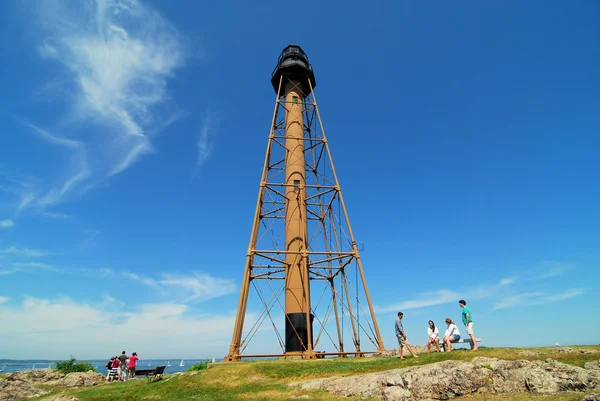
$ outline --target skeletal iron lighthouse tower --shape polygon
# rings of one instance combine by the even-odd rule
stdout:
[[[357,244],[353,235],[313,91],[316,84],[312,68],[304,51],[299,46],[291,45],[284,49],[270,80],[277,95],[246,262],[231,345],[225,361],[238,361],[245,357],[273,356],[296,357],[311,359],[326,355],[345,356],[349,354],[360,356],[366,353],[385,350],[383,344],[370,298]],[[267,318],[275,332],[274,340],[279,343],[280,352],[249,354],[243,353]],[[244,325],[249,306],[261,310],[251,325]],[[374,351],[365,350],[361,343],[365,337],[369,339]],[[345,342],[349,337],[354,350],[345,350]]]

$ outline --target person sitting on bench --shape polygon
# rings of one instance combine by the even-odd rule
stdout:
[[[458,327],[454,324],[450,318],[446,318],[447,329],[446,329],[443,340],[445,345],[445,350],[449,352],[449,351],[453,351],[452,342],[457,342],[460,338],[460,333]]]
[[[431,345],[435,345],[437,347],[437,351],[440,352],[439,335],[439,331],[432,320],[429,320],[428,335],[427,352],[430,353],[430,349]]]

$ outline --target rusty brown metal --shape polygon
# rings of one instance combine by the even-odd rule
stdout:
[[[277,95],[271,124],[270,139],[268,143],[258,195],[257,205],[255,211],[255,216],[251,232],[251,236],[247,253],[243,279],[242,283],[236,317],[236,321],[232,337],[229,353],[226,357],[226,361],[232,362],[240,360],[240,351],[242,332],[245,316],[248,297],[251,274],[251,269],[258,233],[258,229],[262,200],[264,193],[263,189],[266,185],[267,169],[271,152],[272,140],[274,133],[273,127],[277,118],[279,101],[279,96]],[[282,81],[280,78],[279,87],[280,91]]]
[[[384,350],[357,244],[355,240],[314,93],[312,68],[308,76],[302,77],[302,69],[280,69],[276,99],[249,244],[231,345],[224,361],[235,362],[243,358],[274,357],[313,359],[334,355],[342,357],[350,355],[360,356]],[[270,321],[282,352],[261,354],[246,351],[265,321]],[[248,329],[244,327],[248,308],[255,312],[256,320]],[[356,351],[345,350],[344,335],[349,335]],[[376,351],[369,351],[369,342],[361,342],[361,336],[366,336]],[[284,314],[283,322],[273,320],[278,313]],[[292,48],[289,54],[305,57]],[[322,341],[331,340],[330,350]],[[366,303],[368,314],[363,307]]]
[[[343,198],[337,175],[333,166],[333,160],[327,141],[324,139],[328,157],[332,166],[332,171],[339,193],[340,201],[342,205],[343,213],[348,227],[349,233],[352,243],[353,251],[355,252],[357,263],[364,288],[371,316],[372,316],[376,334],[378,341],[378,350],[381,352],[385,350],[375,315],[374,309],[370,297],[362,264],[351,227],[346,207]],[[317,104],[316,98],[313,93],[314,105],[320,126],[323,133],[323,137],[325,138],[325,133]],[[309,81],[308,83],[312,91],[312,83]]]

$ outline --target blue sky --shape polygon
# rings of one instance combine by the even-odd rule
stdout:
[[[320,109],[356,239],[364,244],[362,258],[386,349],[396,347],[393,325],[396,312],[403,309],[408,337],[415,344],[425,343],[427,319],[442,323],[446,315],[460,321],[459,299],[466,298],[474,314],[476,333],[489,346],[531,346],[598,343],[599,324],[595,293],[600,283],[598,153],[600,142],[599,3],[591,1],[559,2],[446,3],[380,2],[309,2],[298,9],[291,3],[268,1],[259,3],[89,0],[81,1],[26,1],[0,4],[6,22],[0,28],[3,53],[0,110],[0,358],[103,358],[125,348],[147,357],[223,357],[228,351],[274,100],[269,76],[283,47],[291,43],[302,45],[315,69]],[[251,350],[271,352],[276,345],[259,339]]]

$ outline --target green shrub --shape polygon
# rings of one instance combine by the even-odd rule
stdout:
[[[188,372],[198,371],[207,369],[208,367],[208,363],[206,360],[205,362],[201,362],[193,365],[188,369]]]
[[[75,372],[86,372],[90,370],[96,372],[96,370],[91,363],[87,362],[76,362],[76,360],[72,355],[71,358],[67,361],[56,362],[55,369],[59,371],[64,374]]]

